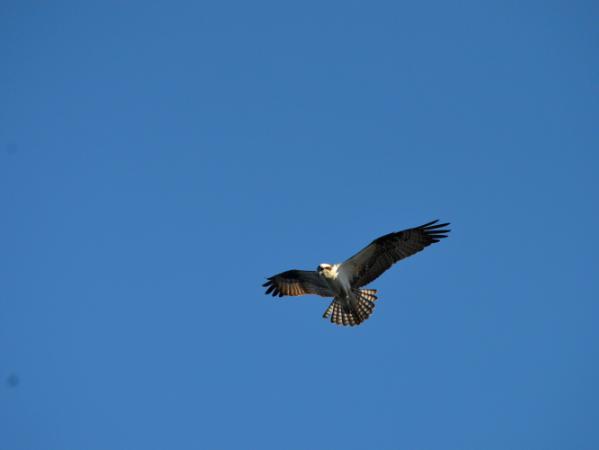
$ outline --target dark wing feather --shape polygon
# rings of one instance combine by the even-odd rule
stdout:
[[[294,296],[313,294],[328,297],[333,296],[333,292],[329,288],[325,281],[314,271],[289,270],[267,278],[267,282],[263,284],[263,287],[267,287],[266,294],[270,294],[281,297],[285,295]]]
[[[420,251],[431,244],[437,242],[441,239],[446,237],[450,230],[445,228],[450,223],[437,224],[438,219],[423,225],[398,232],[388,234],[377,239],[342,264],[341,270],[350,270],[352,287],[360,287],[368,284],[377,278],[395,263]]]

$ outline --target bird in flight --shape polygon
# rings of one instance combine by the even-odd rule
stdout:
[[[446,237],[450,230],[445,228],[449,223],[438,224],[438,219],[420,226],[381,236],[344,262],[335,264],[321,263],[315,271],[290,270],[269,277],[263,287],[267,288],[266,293],[276,297],[312,294],[324,297],[333,297],[333,301],[324,313],[323,317],[338,325],[358,325],[368,319],[374,311],[377,289],[362,289],[382,274],[397,262],[416,253]]]

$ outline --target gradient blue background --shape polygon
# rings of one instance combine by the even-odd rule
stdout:
[[[226,449],[460,449],[599,449],[598,149],[599,9],[597,2],[232,2],[2,2],[0,9],[0,274],[0,450]],[[399,264],[374,283],[381,295],[373,318],[359,328],[337,328],[320,317],[329,302],[316,296],[275,300],[262,294],[264,277],[291,268],[314,269],[318,263],[341,261],[381,234],[437,219],[452,221],[450,238]]]

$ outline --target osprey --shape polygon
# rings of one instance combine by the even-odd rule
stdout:
[[[437,224],[438,219],[420,226],[388,234],[376,239],[356,254],[342,263],[333,264],[321,263],[315,271],[291,270],[269,277],[263,286],[268,288],[265,293],[274,296],[298,296],[308,294],[313,294],[325,297],[333,297],[333,301],[324,313],[323,318],[330,318],[331,322],[340,325],[358,325],[370,317],[375,306],[374,302],[377,298],[375,289],[361,289],[377,278],[395,263],[422,250],[426,247],[446,237],[450,230],[445,228],[449,223]]]

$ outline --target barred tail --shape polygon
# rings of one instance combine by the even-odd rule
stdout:
[[[353,291],[360,294],[360,295],[368,300],[374,301],[378,298],[375,294],[377,293],[377,290],[373,289],[356,289]]]
[[[340,325],[348,325],[353,326],[358,325],[369,318],[373,311],[375,306],[374,302],[377,298],[376,293],[377,291],[373,289],[354,289],[352,297],[349,300],[336,297],[324,313],[323,318],[331,317],[331,322]]]

